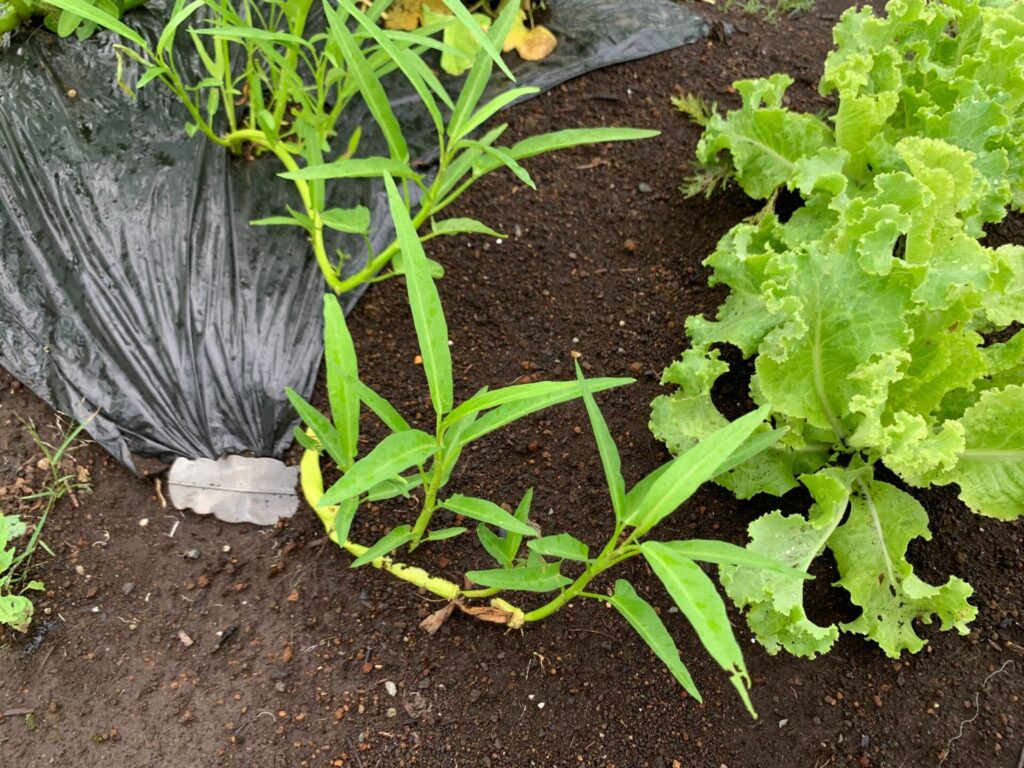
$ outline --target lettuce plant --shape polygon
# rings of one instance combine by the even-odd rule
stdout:
[[[486,32],[458,0],[443,0],[452,15],[436,15],[435,22],[411,32],[383,29],[378,22],[392,2],[379,0],[361,8],[354,0],[323,0],[322,7],[326,28],[315,19],[313,0],[175,0],[168,21],[154,44],[105,9],[86,0],[52,0],[51,5],[116,33],[125,41],[116,47],[119,56],[142,67],[135,90],[157,80],[170,90],[188,111],[187,134],[203,133],[209,140],[237,154],[272,154],[283,168],[281,176],[293,183],[302,206],[252,224],[294,226],[306,230],[317,262],[331,290],[340,294],[368,281],[400,273],[400,267],[378,276],[399,252],[397,240],[376,254],[369,245],[370,211],[362,206],[346,209],[328,207],[327,182],[371,178],[387,173],[402,180],[405,205],[417,229],[430,223],[429,237],[467,232],[499,234],[477,221],[462,219],[434,219],[484,174],[505,167],[530,188],[536,186],[519,161],[543,153],[589,143],[646,138],[657,132],[615,128],[568,130],[536,135],[509,147],[497,144],[507,126],[501,124],[478,136],[480,129],[504,106],[536,92],[537,88],[514,87],[480,104],[495,63],[511,78],[499,50],[518,18],[518,5],[510,2]],[[435,128],[438,169],[430,180],[414,169],[407,141],[393,111],[383,79],[396,72],[407,80]],[[432,35],[455,26],[477,45],[471,68],[455,101],[424,59],[428,51],[453,52]],[[387,156],[357,156],[362,141],[359,126],[346,125],[360,99],[379,128],[387,147]],[[327,246],[332,234],[360,237],[370,251],[369,263],[351,275],[342,276],[348,253]],[[198,79],[179,65],[183,43],[187,58],[196,57],[203,66]]]
[[[870,637],[892,657],[924,646],[914,622],[937,620],[963,633],[977,611],[968,601],[973,589],[957,576],[933,585],[917,576],[905,553],[911,540],[930,537],[927,512],[907,488],[957,484],[961,499],[977,514],[1008,521],[1024,515],[1024,334],[1024,247],[982,245],[983,226],[1024,203],[1021,154],[1024,149],[1024,5],[1006,2],[893,0],[884,19],[867,9],[845,12],[835,30],[836,49],[826,62],[822,91],[839,93],[832,126],[817,116],[793,113],[781,106],[790,79],[782,75],[735,84],[744,101],[740,109],[708,120],[698,151],[707,179],[730,176],[752,197],[769,200],[763,212],[728,232],[705,263],[730,291],[715,320],[691,316],[686,325],[691,347],[663,376],[677,391],[655,401],[651,427],[674,451],[683,450],[726,422],[712,398],[713,386],[729,369],[719,349],[728,344],[754,363],[749,394],[785,435],[770,449],[715,479],[742,499],[762,492],[780,495],[802,484],[814,501],[807,515],[771,513],[750,524],[750,549],[804,570],[828,548],[838,565],[839,581],[861,614],[847,625],[815,625],[805,612],[801,582],[773,573],[732,566],[722,573],[726,591],[748,612],[749,624],[766,648],[810,656],[829,650],[841,629]],[[782,187],[796,192],[804,204],[785,221],[772,205]]]

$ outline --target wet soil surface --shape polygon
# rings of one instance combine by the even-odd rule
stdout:
[[[203,766],[498,767],[757,768],[848,766],[1015,768],[1024,745],[1023,526],[974,517],[945,489],[919,494],[931,514],[933,541],[915,543],[910,553],[921,577],[938,582],[954,572],[974,585],[979,614],[967,638],[922,626],[927,648],[894,661],[857,637],[844,636],[831,653],[815,662],[765,654],[733,615],[754,681],[753,698],[761,719],[750,720],[728,683],[642,564],[629,562],[619,571],[659,608],[704,696],[703,706],[690,699],[614,611],[596,602],[574,603],[545,622],[512,633],[456,615],[432,638],[416,625],[440,604],[370,568],[353,571],[307,510],[274,529],[254,529],[177,512],[163,504],[156,478],[137,479],[92,445],[73,450],[74,462],[88,472],[93,492],[62,500],[51,518],[36,575],[47,583],[28,635],[0,634],[0,715],[0,756],[11,766]],[[827,105],[814,88],[842,1],[772,26],[752,16],[700,6],[718,30],[710,40],[671,53],[588,75],[510,112],[514,137],[559,127],[624,124],[659,128],[662,137],[647,142],[577,150],[529,162],[537,193],[495,175],[458,204],[456,214],[478,217],[512,236],[500,244],[477,236],[430,244],[448,272],[440,287],[449,320],[459,395],[516,381],[567,378],[577,351],[590,375],[631,375],[638,383],[600,396],[630,484],[667,458],[646,427],[660,372],[684,349],[683,321],[688,314],[713,311],[722,294],[708,287],[702,261],[722,234],[756,207],[736,191],[685,201],[676,189],[689,171],[699,130],[676,113],[667,100],[678,88],[697,92],[728,107],[736,103],[732,80],[786,70],[795,76],[792,105],[812,111]],[[611,516],[597,456],[582,407],[567,404],[495,434],[468,451],[451,487],[514,505],[526,487],[535,487],[534,515],[547,531],[567,530],[594,546],[605,541]],[[373,287],[351,318],[365,380],[416,421],[430,411],[401,284]],[[20,420],[33,420],[47,439],[55,439],[55,415],[9,376],[0,377],[0,506],[32,516],[39,510],[17,499],[42,482],[39,455]],[[707,488],[664,525],[665,537],[721,538],[741,544],[748,521],[771,508],[803,512],[805,499],[737,501],[721,489]],[[422,547],[414,561],[450,578],[486,563],[471,541],[454,540]],[[823,570],[807,593],[812,617],[825,622],[854,616]],[[356,522],[355,539],[369,541],[411,512],[404,501],[374,509]],[[997,238],[1024,241],[1018,219],[1000,228]],[[367,419],[367,440],[380,436],[378,425]]]

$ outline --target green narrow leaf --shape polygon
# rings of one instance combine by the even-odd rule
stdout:
[[[347,451],[345,443],[329,419],[321,413],[290,388],[286,388],[285,393],[300,417],[313,431],[320,443],[339,467],[350,466],[352,458]]]
[[[440,541],[456,537],[467,531],[466,527],[450,527],[430,532],[423,538],[422,542]]]
[[[324,494],[319,505],[321,507],[335,504],[346,498],[358,496],[384,481],[413,466],[418,466],[434,453],[437,444],[432,436],[418,430],[410,430],[392,434],[385,438],[368,454],[357,462]]]
[[[337,0],[339,6],[347,11],[356,22],[390,57],[400,69],[419,96],[421,102],[430,115],[439,133],[443,132],[443,121],[432,92],[423,76],[424,70],[429,73],[429,68],[415,66],[422,61],[419,57],[396,45],[385,30],[358,10],[350,0]]]
[[[624,480],[621,473],[621,462],[619,452],[607,426],[606,422],[589,389],[578,362],[574,361],[577,378],[598,448],[616,520],[621,521],[625,512],[625,491]]]
[[[60,38],[65,38],[74,33],[76,29],[82,21],[81,17],[69,11],[63,10],[59,16],[57,26],[57,33]]]
[[[462,436],[472,425],[477,419],[479,411],[473,411],[464,414],[447,427],[442,427],[444,434],[442,446],[442,459],[443,473],[440,487],[444,487],[448,483],[460,457],[465,444],[462,440]],[[476,394],[481,394],[487,391],[486,385]]]
[[[484,158],[488,157],[498,160],[501,166],[508,168],[517,178],[532,189],[536,190],[536,184],[525,168],[503,147],[478,143],[471,139],[463,139],[459,142],[459,146],[465,146],[475,148],[480,150]],[[479,176],[488,171],[480,169],[484,167],[493,170],[490,166],[485,166],[481,163],[474,164],[474,175]]]
[[[453,141],[457,141],[465,136],[469,135],[497,113],[501,109],[521,98],[538,93],[541,89],[534,87],[522,87],[510,89],[500,94],[478,109],[460,128],[459,134],[451,137]]]
[[[614,594],[606,599],[629,623],[656,655],[666,666],[678,682],[696,701],[703,703],[703,699],[686,667],[672,638],[652,606],[639,596],[629,582],[620,579],[615,582]]]
[[[369,209],[363,206],[358,206],[348,209],[333,208],[323,211],[321,217],[325,225],[334,230],[354,234],[364,234],[369,230],[371,219]]]
[[[499,233],[481,222],[471,218],[460,218],[447,219],[440,221],[432,221],[432,234],[436,236],[464,234],[468,233],[488,235],[499,238],[508,238],[506,234]]]
[[[576,382],[560,382],[556,384],[569,384],[569,387],[552,387],[549,391],[540,390],[523,394],[523,390],[517,390],[513,400],[508,401],[484,415],[463,435],[464,444],[468,444],[493,431],[505,426],[533,413],[576,398],[581,396],[581,390]],[[592,393],[632,383],[632,378],[602,378],[589,380],[588,384]],[[509,387],[489,394],[497,395],[513,388]],[[525,387],[534,385],[516,385]]]
[[[410,431],[411,427],[408,423],[391,404],[367,385],[357,381],[357,388],[361,401],[390,429],[394,432]]]
[[[360,399],[356,383],[358,379],[358,366],[354,344],[350,334],[338,299],[332,292],[324,295],[324,357],[326,368],[327,390],[334,424],[339,436],[342,449],[347,460],[341,469],[348,469],[358,452]]]
[[[344,501],[338,505],[333,525],[336,533],[339,545],[343,545],[347,541],[351,526],[359,505],[359,500],[355,496]]]
[[[140,90],[153,80],[165,74],[169,74],[169,70],[165,67],[159,66],[151,66],[144,72],[135,85],[136,90]]]
[[[291,180],[310,180],[348,178],[370,178],[387,175],[419,181],[420,175],[413,171],[406,162],[397,159],[374,156],[373,157],[345,159],[330,163],[302,168],[298,170],[279,173],[279,177]]]
[[[306,224],[302,221],[293,217],[283,216],[273,216],[260,219],[248,221],[250,226],[296,226],[304,228],[308,228]]]
[[[380,129],[388,145],[391,157],[404,162],[408,161],[409,155],[408,147],[400,126],[393,112],[386,93],[376,73],[372,68],[365,55],[347,27],[345,18],[333,8],[329,0],[325,0],[323,5],[328,22],[328,27],[332,40],[338,47],[350,74],[354,79],[366,105]]]
[[[512,568],[506,568],[472,571],[466,572],[466,577],[475,583],[487,587],[510,590],[543,593],[557,590],[571,583],[570,579],[560,574],[558,562],[549,564]]]
[[[663,542],[665,546],[688,559],[720,565],[743,566],[776,572],[782,575],[798,579],[809,580],[814,578],[804,571],[787,565],[780,561],[724,541],[692,539],[667,542]]]
[[[544,556],[560,559],[565,559],[582,562],[586,562],[589,558],[589,549],[586,544],[567,533],[546,536],[529,540],[527,544],[530,550]]]
[[[529,537],[536,537],[536,532],[530,525],[517,519],[493,502],[484,499],[457,494],[442,502],[441,506],[451,511],[477,521],[486,523],[507,531]]]
[[[694,628],[706,650],[727,673],[751,715],[757,717],[748,695],[751,683],[738,642],[733,633],[724,604],[713,582],[697,564],[660,542],[645,542],[640,545],[641,552],[678,607]]]
[[[408,498],[411,491],[422,484],[422,477],[417,474],[407,476],[397,475],[381,483],[367,491],[365,498],[366,503],[390,499],[400,495]]]
[[[495,35],[500,34],[500,39],[494,40],[477,22],[459,0],[442,0],[457,19],[480,45],[482,50],[491,61],[499,66],[509,80],[514,82],[516,78],[501,57],[500,47],[511,28],[511,21],[505,18],[510,17],[514,20],[515,16],[519,11],[518,7],[511,10],[507,7],[516,3],[507,3],[501,14],[492,27],[497,28]]]
[[[398,241],[402,250],[408,296],[432,403],[437,414],[443,416],[453,409],[453,389],[451,355],[449,346],[447,325],[437,289],[429,274],[426,256],[421,242],[393,180],[390,176],[384,176],[385,182]]]
[[[531,509],[533,494],[533,489],[531,486],[524,494],[513,515],[517,520],[525,524],[529,524],[529,516]],[[518,554],[520,549],[523,537],[520,533],[510,532],[506,534],[504,546],[506,554],[510,562],[514,561]]]
[[[569,129],[538,135],[522,140],[506,150],[514,159],[519,160],[554,151],[589,144],[619,141],[630,141],[650,138],[660,135],[659,131],[654,130],[627,128],[588,128],[584,129]],[[480,171],[484,173],[499,167],[501,163],[494,159],[481,161]]]
[[[475,109],[489,80],[493,67],[492,60],[485,50],[481,50],[477,55],[464,82],[448,123],[449,137],[462,134],[462,127]],[[507,6],[491,29],[496,35],[501,34],[503,39],[507,35],[518,9],[513,13]]]
[[[194,0],[184,6],[184,0],[177,0],[167,23],[162,30],[158,40],[155,52],[159,57],[172,44],[178,29],[182,23],[200,8],[205,5],[205,0]]]
[[[305,430],[298,426],[293,428],[293,436],[296,442],[305,449],[320,453],[324,447],[313,438],[309,436]]]
[[[124,38],[138,45],[143,49],[147,48],[146,42],[139,34],[116,18],[84,0],[47,0],[47,5],[72,13],[82,18],[90,21],[105,29],[112,31]]]
[[[350,564],[350,568],[356,568],[371,562],[375,559],[389,554],[399,547],[411,541],[413,537],[410,525],[402,524],[394,528],[374,544],[363,554],[357,558]]]
[[[508,556],[505,547],[508,538],[504,540],[499,537],[484,524],[480,523],[476,528],[479,541],[487,553],[503,568],[511,568],[513,564],[513,560]]]
[[[669,467],[650,486],[643,498],[637,500],[635,508],[625,522],[645,531],[653,527],[674,511],[703,484],[716,476],[720,467],[741,447],[754,431],[762,424],[767,413],[767,407],[762,407],[721,428],[669,463]]]

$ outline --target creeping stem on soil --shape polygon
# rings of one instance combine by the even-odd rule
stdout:
[[[305,450],[300,465],[300,475],[303,494],[307,502],[314,510],[324,526],[329,538],[356,558],[369,551],[367,547],[350,540],[339,542],[334,525],[334,518],[337,513],[337,507],[321,508],[317,506],[324,493],[320,457],[315,451]],[[371,561],[371,565],[415,586],[426,590],[447,600],[452,601],[462,598],[485,598],[499,593],[497,589],[463,590],[452,582],[442,578],[432,576],[423,569],[396,562],[389,557],[380,557]],[[524,614],[522,610],[497,598],[491,602],[493,607],[509,614],[507,625],[513,629],[522,626]]]

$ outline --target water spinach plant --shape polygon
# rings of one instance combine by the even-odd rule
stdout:
[[[831,122],[781,106],[791,80],[783,75],[735,83],[744,104],[725,116],[710,115],[697,151],[707,180],[733,179],[748,195],[768,201],[764,211],[727,232],[706,262],[729,293],[715,320],[694,316],[685,324],[692,347],[663,376],[677,391],[654,402],[651,428],[674,451],[683,451],[726,422],[711,396],[715,382],[730,369],[719,352],[727,344],[755,363],[749,394],[784,434],[774,446],[715,479],[741,498],[805,487],[814,501],[807,515],[771,512],[750,524],[750,549],[805,570],[828,548],[838,565],[839,581],[861,614],[847,624],[815,624],[804,611],[802,583],[774,572],[729,566],[722,581],[732,599],[746,608],[750,626],[765,647],[810,657],[829,650],[841,630],[866,635],[892,657],[924,646],[915,623],[939,618],[942,628],[965,632],[977,609],[968,602],[973,589],[957,576],[933,585],[917,576],[906,555],[911,540],[930,537],[927,511],[909,491],[879,473],[883,466],[912,488],[957,484],[961,499],[977,514],[1008,521],[1024,515],[1024,288],[1024,248],[1013,244],[994,249],[982,244],[983,227],[1024,204],[1024,4],[1007,2],[892,0],[881,18],[869,8],[846,11],[834,31],[837,48],[827,58],[821,90],[839,94]],[[797,194],[803,204],[788,218],[776,213],[775,202],[784,188]]]
[[[378,0],[364,7],[351,0],[323,0],[321,21],[312,0],[276,0],[267,4],[250,0],[175,0],[168,22],[154,43],[88,0],[52,0],[52,5],[119,34],[125,43],[115,47],[120,58],[141,68],[134,90],[158,80],[174,94],[189,114],[188,135],[200,134],[238,155],[272,154],[283,167],[281,176],[294,184],[301,206],[252,224],[298,226],[308,234],[314,256],[331,290],[340,294],[377,277],[399,253],[397,240],[375,254],[369,241],[370,213],[366,207],[330,208],[327,182],[374,178],[386,173],[402,180],[404,203],[417,229],[430,224],[428,237],[471,232],[498,234],[480,222],[462,218],[434,219],[482,176],[505,167],[530,188],[536,186],[520,161],[547,152],[590,143],[648,138],[657,132],[617,128],[574,129],[537,135],[507,147],[497,144],[507,125],[497,125],[482,135],[476,134],[502,108],[538,89],[515,87],[481,103],[495,65],[514,80],[499,51],[518,19],[518,6],[510,2],[486,31],[458,0],[443,0],[449,15],[434,14],[432,23],[411,31],[385,29],[379,23],[392,1]],[[392,72],[406,80],[428,116],[436,136],[436,146],[424,154],[437,156],[437,171],[429,178],[415,168],[408,142],[389,99]],[[454,101],[427,62],[426,52],[460,53],[432,36],[455,26],[478,46],[471,67]],[[387,155],[358,156],[364,133],[352,118],[357,104],[364,103],[386,146]],[[366,266],[344,273],[350,254],[327,243],[343,234],[357,237],[370,251]],[[182,62],[196,58],[203,67],[196,76]],[[384,277],[402,272],[398,265]]]
[[[782,434],[763,426],[766,409],[753,412],[707,437],[689,451],[660,467],[627,491],[615,444],[592,393],[632,382],[628,379],[584,379],[578,365],[576,381],[531,383],[481,391],[456,407],[446,324],[429,264],[393,179],[385,178],[402,250],[409,298],[436,423],[434,435],[412,427],[390,404],[359,380],[355,348],[335,296],[325,296],[325,345],[330,419],[291,390],[287,393],[309,430],[295,432],[306,450],[300,467],[304,494],[321,519],[331,539],[355,556],[352,567],[370,564],[449,600],[448,605],[423,624],[433,630],[456,608],[482,619],[516,628],[546,618],[576,598],[594,599],[612,604],[666,665],[678,682],[697,700],[701,699],[676,646],[654,608],[627,581],[619,579],[610,595],[591,592],[590,583],[631,557],[644,557],[710,654],[727,673],[751,713],[749,676],[717,588],[697,562],[768,569],[797,580],[805,576],[767,557],[719,541],[656,541],[649,534],[708,479],[771,445]],[[605,472],[616,526],[601,550],[593,555],[586,543],[566,532],[543,535],[529,518],[533,491],[528,489],[513,515],[489,499],[443,493],[462,452],[470,442],[536,411],[580,397],[584,398]],[[462,586],[393,559],[397,548],[464,535],[466,527],[431,528],[431,520],[441,507],[477,523],[477,539],[498,567],[465,573],[472,586]],[[414,521],[397,525],[368,547],[350,540],[352,521],[362,504],[407,494],[417,488],[422,495],[421,511]],[[392,432],[362,457],[357,455],[361,409],[366,405]],[[512,592],[548,594],[548,601],[528,612],[500,596]],[[321,464],[325,454],[342,476],[325,492]],[[465,602],[476,598],[494,598],[485,607]],[[573,580],[561,572],[565,566],[581,571]]]

